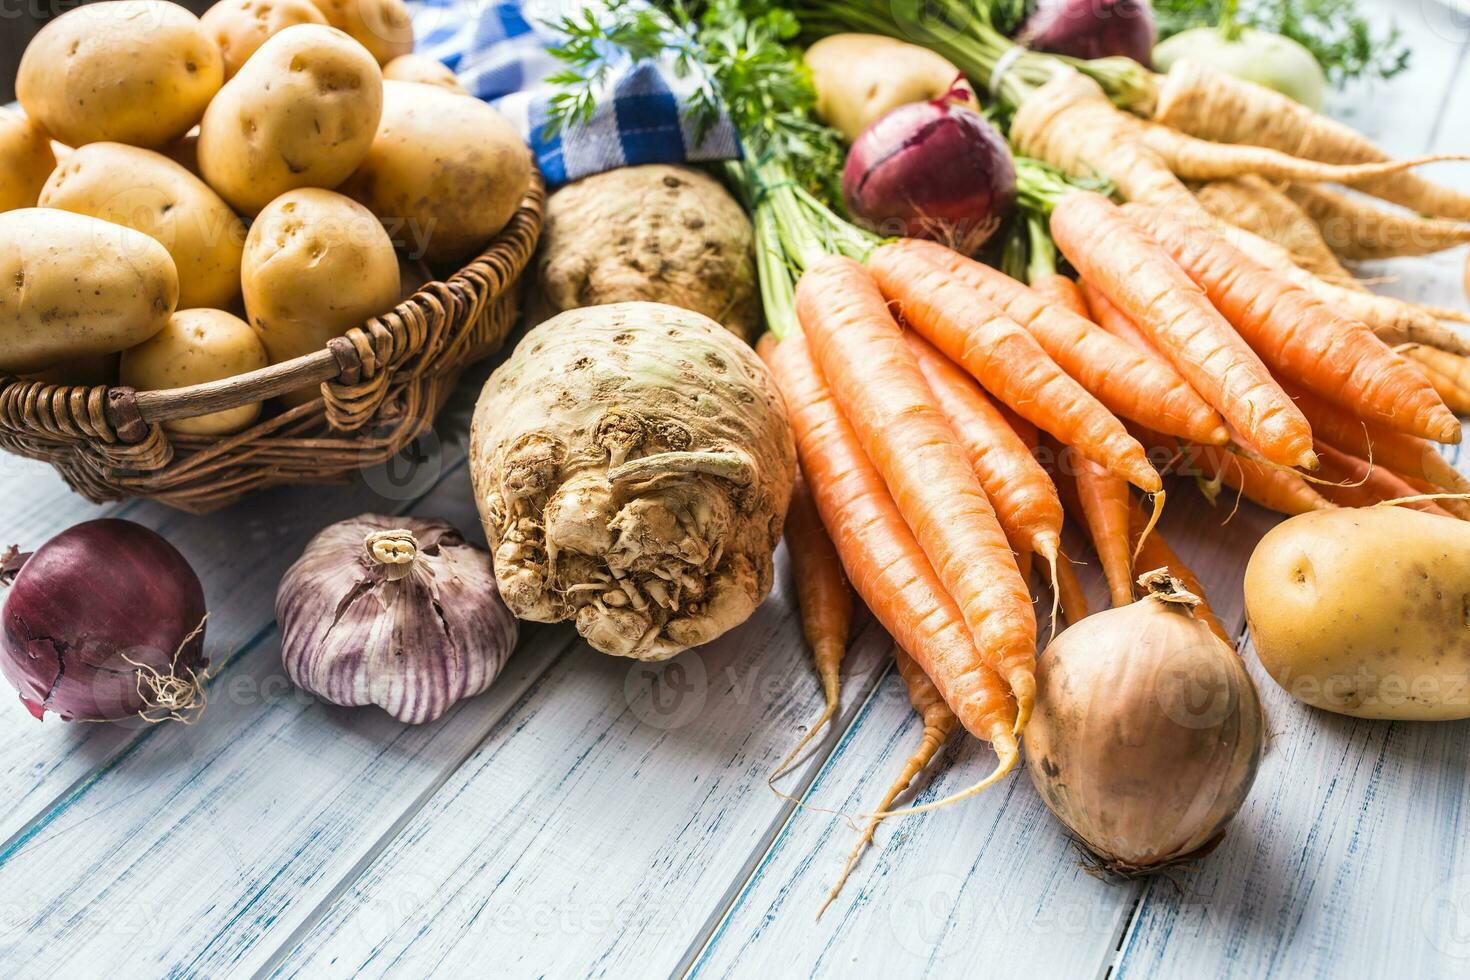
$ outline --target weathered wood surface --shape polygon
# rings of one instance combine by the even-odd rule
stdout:
[[[272,613],[276,580],[318,528],[364,510],[443,516],[479,536],[461,451],[448,431],[429,465],[400,480],[381,471],[348,488],[274,490],[205,519],[146,504],[90,506],[41,465],[0,457],[0,543],[34,544],[80,519],[121,515],[162,530],[200,570],[210,602],[211,707],[196,727],[38,724],[12,699],[0,707],[0,971],[9,976],[634,976],[965,975],[988,968],[1041,976],[1464,975],[1470,968],[1470,857],[1465,840],[1467,725],[1361,723],[1302,709],[1255,669],[1275,736],[1255,791],[1221,850],[1177,883],[1111,885],[1092,878],[1021,772],[967,804],[885,825],[845,892],[820,921],[812,920],[854,838],[847,824],[825,810],[867,812],[919,735],[880,628],[865,622],[849,660],[843,708],[833,729],[782,784],[807,810],[770,792],[765,778],[819,704],[785,579],[750,623],[711,646],[654,669],[593,654],[565,627],[530,628],[497,685],[432,726],[402,727],[377,710],[331,708],[293,690],[283,675]],[[1410,75],[1339,98],[1333,109],[1399,153],[1470,150],[1461,110],[1470,91],[1464,26],[1436,6],[1374,0],[1374,10],[1397,9],[1417,59]],[[1239,571],[1271,517],[1246,504],[1228,523],[1182,483],[1165,517],[1164,533],[1201,575],[1225,623],[1243,632]],[[1384,290],[1461,309],[1462,253],[1380,265]],[[994,762],[984,746],[956,738],[916,798],[930,799],[962,785]],[[1470,188],[1464,171],[1442,164],[1435,176]],[[1095,568],[1083,569],[1095,602],[1104,596]]]

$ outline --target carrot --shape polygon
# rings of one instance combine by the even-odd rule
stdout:
[[[1421,491],[1382,466],[1374,465],[1319,442],[1316,449],[1322,461],[1321,477],[1329,482],[1319,486],[1319,491],[1328,499],[1339,506],[1350,507],[1371,506],[1385,501],[1418,495]],[[1454,516],[1432,501],[1421,501],[1406,506],[1447,517]]]
[[[1039,292],[1000,272],[933,243],[908,240],[887,247],[918,253],[1028,330],[1057,365],[1096,397],[1110,411],[1160,431],[1203,442],[1220,442],[1226,436],[1220,416],[1185,381],[1173,367],[1119,342],[1086,315],[1069,309],[1066,304],[1049,302]]]
[[[1063,308],[1084,319],[1090,319],[1090,314],[1077,284],[1070,278],[1059,273],[1051,273],[1032,280],[1029,284],[1030,289],[1039,295],[1045,303]]]
[[[1282,181],[1329,181],[1346,184],[1360,184],[1395,175],[1424,164],[1465,159],[1462,154],[1444,154],[1352,164],[1330,164],[1294,156],[1274,149],[1244,144],[1213,142],[1196,138],[1171,127],[1155,123],[1139,122],[1136,131],[1138,140],[1157,155],[1176,176],[1189,181],[1217,180],[1246,175],[1257,175],[1266,179]]]
[[[1208,183],[1196,190],[1196,196],[1209,212],[1219,220],[1257,235],[1284,248],[1296,264],[1319,278],[1350,288],[1358,288],[1351,272],[1343,266],[1314,221],[1293,199],[1273,185],[1255,176],[1244,177]]]
[[[1447,443],[1459,440],[1459,423],[1420,374],[1386,346],[1364,324],[1341,316],[1311,293],[1280,276],[1207,229],[1185,224],[1155,209],[1126,205],[1123,211],[1156,241],[1188,274],[1258,355],[1279,374],[1291,377],[1326,398],[1386,426]]]
[[[1143,329],[1193,387],[1232,424],[1244,432],[1269,460],[1288,466],[1314,467],[1310,430],[1304,418],[1272,378],[1264,364],[1211,304],[1203,289],[1194,283],[1153,240],[1131,223],[1122,210],[1097,193],[1077,191],[1062,199],[1053,210],[1050,228],[1059,247],[1077,269],[1135,323]]]
[[[1062,515],[1061,503],[1048,475],[1036,461],[1026,444],[1018,437],[972,379],[918,335],[908,331],[904,336],[939,408],[952,429],[992,505],[1005,535],[1015,549],[1036,552],[1054,569],[1059,552]]]
[[[1008,772],[1019,758],[1014,730],[1018,712],[1002,678],[982,659],[960,612],[926,557],[820,371],[804,337],[797,334],[768,351],[768,363],[786,404],[801,463],[819,513],[855,590],[898,644],[913,656],[968,732],[991,743],[1000,759],[996,771],[960,796],[976,793]]]
[[[869,258],[869,267],[884,295],[898,305],[906,322],[977,379],[985,388],[1024,417],[1148,492],[1158,490],[1161,484],[1141,449],[1118,420],[1048,356],[1033,336],[994,306],[905,242],[877,249]]]
[[[1165,364],[1169,363],[1140,328],[1110,301],[1095,285],[1083,280],[1081,284],[1081,290],[1087,302],[1094,321],[1111,333]]]
[[[804,471],[809,477],[814,501],[854,588],[888,631],[919,661],[970,733],[994,743],[1003,756],[1016,750],[1013,735],[1015,707],[999,676],[981,661],[962,616],[917,542],[877,470],[865,454],[855,430],[840,409],[803,337],[792,337],[772,351],[768,361],[786,402]]]
[[[1470,242],[1470,221],[1453,221],[1380,208],[1363,199],[1311,184],[1291,184],[1285,192],[1316,223],[1326,244],[1341,258],[1356,261],[1427,255]]]
[[[1128,527],[1132,501],[1128,486],[1088,460],[1074,457],[1075,480],[1080,507],[1109,587],[1114,607],[1134,602],[1132,548],[1130,544]]]
[[[1331,503],[1299,476],[1287,470],[1261,463],[1251,458],[1216,447],[1195,446],[1186,451],[1186,461],[1182,466],[1192,463],[1202,475],[1211,481],[1220,481],[1232,487],[1248,499],[1270,510],[1289,515],[1295,515],[1333,507]]]
[[[1470,391],[1458,384],[1454,378],[1437,370],[1435,366],[1413,352],[1432,350],[1447,357],[1454,358],[1459,356],[1419,345],[1404,345],[1398,348],[1413,363],[1415,368],[1434,389],[1449,410],[1459,415],[1470,414]]]
[[[1125,199],[1153,204],[1183,215],[1203,216],[1207,214],[1191,193],[1156,153],[1140,144],[1136,131],[1137,120],[1116,108],[1096,82],[1076,71],[1062,71],[1025,98],[1015,113],[1010,130],[1011,141],[1021,154],[1046,161],[1074,178],[1105,177]]]
[[[1440,312],[1392,297],[1377,294],[1320,279],[1295,264],[1286,250],[1247,231],[1223,225],[1216,230],[1240,250],[1295,284],[1313,292],[1343,315],[1365,322],[1383,341],[1393,346],[1403,343],[1419,343],[1462,354],[1470,354],[1470,345],[1464,337],[1440,324],[1437,317]]]
[[[1430,368],[1450,381],[1457,387],[1463,390],[1470,389],[1470,359],[1435,348],[1418,345],[1408,345],[1400,350],[1406,356],[1422,365]]]
[[[1137,567],[1148,571],[1166,566],[1172,575],[1183,583],[1186,589],[1201,600],[1194,613],[1224,642],[1234,649],[1235,641],[1227,632],[1210,606],[1204,588],[1192,569],[1180,559],[1157,529],[1144,536],[1149,520],[1147,512],[1136,505],[1129,510],[1130,533],[1138,551]]]
[[[1057,585],[1061,607],[1065,618],[1069,624],[1077,623],[1089,614],[1089,604],[1085,593],[1070,559],[1064,556],[1058,566]]]
[[[769,778],[771,782],[778,778],[816,734],[830,723],[838,708],[840,691],[840,665],[846,650],[853,614],[852,596],[837,553],[823,526],[805,479],[798,472],[784,528],[784,534],[792,567],[803,630],[822,687],[825,708]]]
[[[1221,143],[1242,143],[1273,148],[1299,157],[1329,163],[1369,163],[1390,160],[1390,156],[1372,142],[1346,125],[1333,121],[1270,89],[1229,76],[1195,60],[1184,59],[1174,64],[1158,86],[1152,119],[1194,136]],[[1470,221],[1470,195],[1442,186],[1412,173],[1397,173],[1360,184],[1358,189],[1423,214]]]
[[[1308,419],[1317,438],[1337,449],[1387,468],[1411,481],[1421,481],[1438,489],[1457,492],[1470,491],[1470,483],[1451,466],[1429,441],[1385,428],[1363,419],[1312,394],[1289,385],[1288,389]]]
[[[993,508],[934,397],[874,281],[858,262],[833,256],[809,266],[796,286],[797,316],[824,375],[921,548],[960,609],[982,658],[1009,683],[1018,707],[1017,732],[1026,724],[1034,698],[1036,625],[1030,597]],[[911,643],[899,642],[918,657]]]
[[[870,817],[857,843],[849,855],[839,878],[817,913],[818,919],[840,892],[862,854],[872,841],[877,825],[899,795],[907,790],[950,736],[956,724],[956,719],[929,678],[915,661],[899,647],[895,647],[894,654],[898,671],[904,682],[912,705],[923,724],[919,745],[907,759],[900,773],[887,790],[874,815]]]

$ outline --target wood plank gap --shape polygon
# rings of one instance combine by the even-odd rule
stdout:
[[[719,906],[694,935],[686,951],[671,974],[669,980],[685,980],[697,969],[699,961],[727,924],[732,913],[774,851],[784,832],[801,808],[795,802],[785,801],[783,808],[772,823],[761,847],[752,850],[752,855],[723,897]],[[814,767],[797,795],[804,803],[834,760],[840,756],[840,750],[855,733],[885,680],[894,669],[892,660],[882,670],[872,672],[868,689],[862,699],[853,706],[839,737],[823,740],[831,745],[821,766]],[[882,630],[881,625],[874,620],[868,628]]]
[[[538,673],[528,683],[526,689],[485,732],[481,739],[467,746],[451,760],[452,764],[444,766],[436,778],[426,785],[410,804],[328,891],[253,975],[253,980],[264,980],[274,974],[297,949],[342,896],[356,883],[408,824],[460,769],[485,743],[500,733],[504,725],[537,691],[544,677],[579,644],[580,636],[573,632],[567,635],[559,651],[547,660]],[[536,633],[554,628],[547,626],[539,628]],[[528,638],[523,636],[520,642],[525,643]]]

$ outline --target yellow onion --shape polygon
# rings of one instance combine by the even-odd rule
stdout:
[[[1193,613],[1199,601],[1163,568],[1139,576],[1146,595],[1140,601],[1088,617],[1060,634],[1046,650],[1039,664],[1036,708],[1025,734],[1024,748],[1028,771],[1044,802],[1108,871],[1130,876],[1205,855],[1218,844],[1253,783],[1264,745],[1264,718],[1257,692],[1238,656]]]

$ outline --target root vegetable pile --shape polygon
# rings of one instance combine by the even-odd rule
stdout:
[[[484,387],[470,434],[472,476],[503,599],[519,618],[548,622],[571,619],[591,645],[609,654],[658,661],[713,639],[746,619],[771,588],[773,555],[790,498],[796,466],[791,435],[779,394],[756,354],[713,320],[693,312],[659,304],[631,302],[564,312],[530,331]]]

